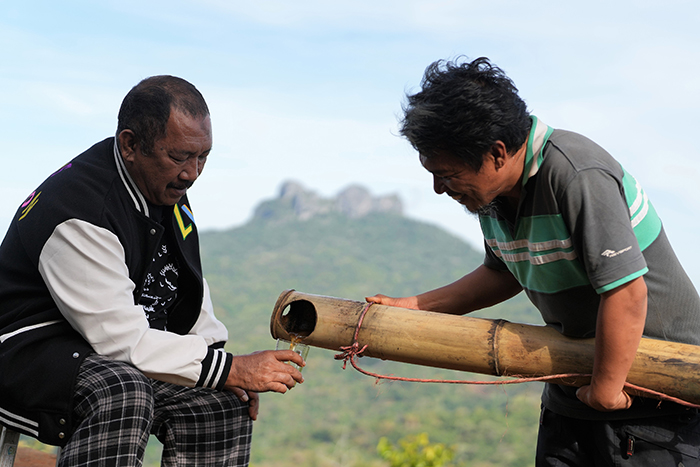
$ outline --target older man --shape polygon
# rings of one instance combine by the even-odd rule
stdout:
[[[529,114],[512,81],[485,57],[469,62],[435,62],[426,71],[420,92],[409,96],[401,131],[419,153],[422,166],[433,175],[435,193],[446,194],[479,217],[485,241],[486,256],[482,266],[450,285],[412,297],[392,298],[380,294],[367,300],[390,305],[462,314],[501,302],[524,290],[541,313],[545,322],[569,337],[597,337],[591,384],[578,389],[547,383],[543,395],[543,407],[537,453],[537,465],[567,466],[620,465],[697,465],[700,452],[700,419],[696,411],[668,402],[631,397],[622,389],[642,335],[698,345],[700,341],[700,298],[678,261],[666,237],[660,220],[639,183],[599,146],[581,135],[552,128]]]
[[[207,285],[202,275],[197,231],[186,193],[202,172],[213,145],[208,107],[198,90],[186,81],[169,75],[144,79],[127,94],[119,111],[117,135],[95,145],[51,175],[19,208],[0,249],[0,423],[51,444],[62,445],[60,466],[141,465],[149,434],[155,434],[164,444],[163,465],[248,465],[252,424],[258,413],[258,391],[284,392],[302,380],[300,372],[283,361],[305,362],[292,351],[265,351],[237,357],[223,350],[228,331],[214,315]]]

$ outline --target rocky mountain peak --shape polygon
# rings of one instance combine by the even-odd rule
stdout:
[[[374,196],[364,187],[357,185],[351,185],[341,191],[333,198],[325,198],[312,191],[295,181],[288,181],[282,184],[277,199],[264,202],[257,208],[254,215],[255,219],[263,219],[277,221],[294,219],[299,220],[307,220],[317,216],[339,213],[351,218],[360,218],[372,213],[391,213],[399,215],[403,214],[403,204],[397,195]]]

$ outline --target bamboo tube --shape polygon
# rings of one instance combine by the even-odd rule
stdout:
[[[591,374],[593,365],[594,339],[575,339],[565,337],[550,327],[511,323],[507,321],[475,318],[373,304],[366,315],[358,336],[359,345],[369,345],[362,355],[388,360],[497,376],[533,377],[566,374]],[[333,350],[352,345],[359,318],[367,303],[288,290],[280,295],[274,308],[270,323],[272,337],[290,339],[291,333],[299,336],[309,345]],[[691,345],[653,339],[643,338],[627,379],[629,383],[659,392],[695,404],[700,404],[700,347]],[[556,379],[550,382],[572,386],[580,386],[589,383],[590,377]]]

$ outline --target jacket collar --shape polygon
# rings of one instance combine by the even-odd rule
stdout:
[[[130,196],[134,204],[135,208],[146,216],[150,218],[150,211],[147,201],[130,175],[127,170],[122,156],[118,147],[118,141],[115,137],[113,146],[114,150],[114,156],[116,167],[122,182]]]

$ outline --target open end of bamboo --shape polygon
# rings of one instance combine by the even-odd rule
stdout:
[[[285,332],[289,335],[295,335],[301,337],[308,337],[314,330],[317,323],[317,312],[314,305],[309,301],[303,299],[294,301],[286,305],[282,312],[278,317],[278,323]]]

